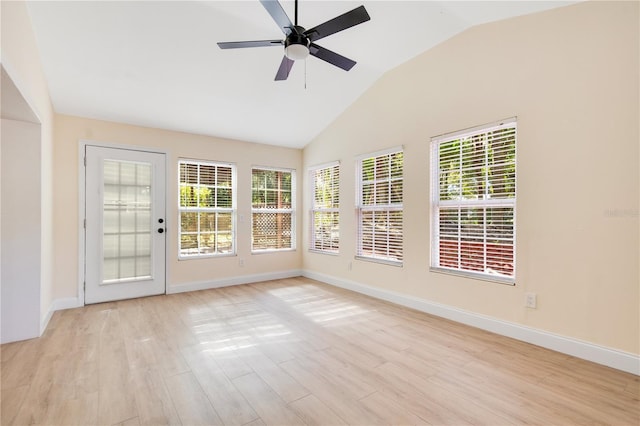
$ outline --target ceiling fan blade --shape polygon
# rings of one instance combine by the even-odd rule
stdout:
[[[304,34],[313,42],[325,37],[370,20],[370,17],[363,5],[354,9],[315,27],[305,31]]]
[[[280,3],[276,0],[260,0],[261,3],[273,19],[283,32],[286,36],[290,34],[294,26],[285,12]]]
[[[309,48],[310,54],[333,65],[338,67],[346,71],[348,71],[357,63],[350,59],[336,53],[325,48],[312,43]]]
[[[283,55],[283,59],[277,72],[275,79],[275,81],[280,81],[285,80],[287,79],[293,65],[294,61]]]
[[[283,40],[261,40],[257,41],[249,41],[227,42],[217,42],[218,46],[222,49],[249,48],[254,47],[280,46],[282,46],[284,42]]]

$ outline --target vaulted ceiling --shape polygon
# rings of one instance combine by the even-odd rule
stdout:
[[[274,78],[283,56],[282,46],[226,50],[219,49],[215,42],[224,41],[282,39],[284,35],[259,1],[177,1],[29,2],[28,6],[55,110],[60,113],[247,141],[299,148],[308,143],[386,72],[472,26],[566,5],[571,2],[523,1],[299,1],[299,25],[310,28],[363,4],[371,17],[370,21],[320,40],[318,44],[356,61],[354,68],[347,72],[313,57],[295,63],[288,80],[275,82]],[[293,21],[294,1],[282,1],[283,8]]]

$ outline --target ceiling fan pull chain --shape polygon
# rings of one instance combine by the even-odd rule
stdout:
[[[305,58],[304,63],[304,85],[305,91],[307,88],[307,61]]]

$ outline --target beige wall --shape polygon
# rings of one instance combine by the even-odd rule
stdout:
[[[56,115],[54,166],[55,179],[54,183],[55,267],[54,271],[55,299],[77,296],[79,251],[78,237],[79,229],[79,140],[167,150],[168,156],[167,185],[168,268],[167,285],[172,286],[225,279],[235,277],[300,269],[301,263],[301,250],[251,255],[250,250],[251,167],[256,165],[297,169],[299,175],[302,159],[302,150],[262,145],[128,125],[62,115]],[[187,260],[178,261],[177,223],[178,188],[177,163],[179,158],[209,160],[235,163],[237,167],[237,191],[238,217],[243,216],[245,221],[239,220],[237,238],[238,256]],[[298,221],[297,236],[301,235],[301,227]],[[244,259],[244,267],[240,267],[239,259]],[[301,199],[299,184],[297,200]]]
[[[41,163],[41,252],[40,261],[41,271],[40,300],[41,318],[45,318],[53,301],[52,261],[53,239],[52,209],[53,197],[52,178],[53,168],[52,159],[54,114],[31,23],[25,3],[21,1],[1,1],[0,5],[1,15],[1,57],[3,66],[40,121],[41,125],[41,143],[40,147]]]
[[[238,228],[238,257],[177,261],[177,236],[170,231],[168,284],[173,285],[302,268],[386,289],[629,352],[639,354],[639,201],[638,2],[592,2],[473,28],[388,73],[303,151],[279,148],[53,114],[28,14],[23,2],[2,2],[2,63],[42,122],[42,316],[56,299],[76,297],[78,282],[78,141],[82,139],[165,149],[169,152],[168,227],[177,230],[176,164],[178,157],[229,161],[238,164],[238,212],[247,219]],[[513,116],[518,116],[518,147],[517,286],[508,286],[429,272],[429,140],[432,136]],[[250,256],[249,185],[251,164],[297,168],[300,184],[307,166],[335,160],[342,160],[341,256],[324,256],[307,252],[307,213],[299,211],[297,252]],[[354,156],[401,144],[405,146],[405,263],[403,268],[355,261]],[[538,293],[538,310],[524,309],[524,292]],[[301,183],[298,187],[299,207],[302,199]],[[245,259],[245,268],[240,268],[238,258]]]
[[[381,288],[635,354],[639,353],[639,172],[639,15],[637,2],[590,2],[476,27],[461,34],[389,72],[304,150],[304,167],[341,159],[341,254],[337,257],[304,252],[304,269]],[[430,225],[429,221],[430,137],[502,119],[518,116],[517,188],[517,285],[511,286],[429,272]],[[401,144],[405,147],[404,268],[355,261],[354,156]],[[538,309],[524,308],[525,292],[538,293]]]

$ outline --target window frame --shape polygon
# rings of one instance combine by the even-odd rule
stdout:
[[[296,179],[296,169],[262,166],[251,166],[251,172],[250,203],[251,209],[250,213],[251,239],[250,246],[251,254],[261,254],[294,251],[297,249],[297,235],[296,228],[297,224],[296,217],[296,204],[297,200],[296,193],[297,184]],[[277,208],[257,208],[253,207],[253,174],[255,170],[282,172],[291,174],[291,209]],[[282,213],[291,215],[291,247],[279,248],[254,249],[254,228],[253,226],[254,213]]]
[[[517,169],[517,116],[506,119],[454,132],[432,137],[430,150],[431,158],[431,200],[430,204],[431,216],[431,244],[430,271],[510,285],[516,285],[516,237]],[[511,128],[513,128],[514,150],[513,163],[514,167],[513,188],[513,196],[501,198],[465,199],[461,197],[456,200],[440,200],[440,168],[439,147],[444,143]],[[512,247],[512,269],[513,273],[511,276],[497,273],[483,272],[440,265],[440,209],[455,209],[483,209],[486,216],[486,208],[499,208],[512,209],[512,231],[511,235]],[[482,227],[483,233],[482,241],[484,253],[483,261],[486,267],[488,237],[487,222],[483,221]],[[464,235],[459,229],[457,234],[459,244]],[[485,149],[485,160],[482,167],[487,167],[487,154]],[[459,257],[461,252],[459,248],[457,252]]]
[[[233,256],[237,256],[237,168],[235,163],[185,158],[178,158],[178,171],[177,175],[178,193],[177,201],[178,207],[177,229],[178,239],[177,237],[178,260],[185,260]],[[231,170],[231,192],[232,208],[210,207],[195,207],[181,206],[181,189],[182,185],[181,176],[181,164],[197,165],[199,170],[200,165],[212,166],[219,167],[229,167]],[[208,213],[231,213],[231,238],[232,250],[227,253],[205,253],[183,254],[181,245],[182,241],[182,225],[181,220],[183,212]],[[198,230],[195,235],[200,236],[200,220],[198,220]],[[199,174],[197,186],[201,185]],[[217,225],[214,233],[218,233]]]
[[[356,174],[356,218],[357,224],[356,247],[355,259],[399,267],[403,267],[404,263],[404,192],[404,146],[396,146],[390,148],[362,155],[356,157],[356,164],[355,168]],[[394,203],[366,205],[362,204],[363,186],[362,171],[364,161],[368,159],[374,159],[379,157],[391,155],[398,153],[403,153],[402,182],[402,203]],[[401,250],[402,260],[393,259],[381,256],[367,255],[363,254],[363,212],[385,212],[389,213],[396,212],[401,212],[402,235]],[[375,179],[371,182],[378,182]]]
[[[336,161],[310,167],[308,171],[310,199],[309,221],[309,251],[315,253],[333,255],[339,255],[340,251],[340,233],[339,229],[340,219],[340,161]],[[332,214],[337,216],[338,227],[337,248],[333,249],[318,248],[316,244],[318,241],[316,237],[316,223],[315,219],[317,213],[323,213]],[[329,169],[333,169],[336,171],[330,171],[333,183],[337,192],[337,203],[334,199],[331,207],[325,207],[316,205],[316,173]]]

